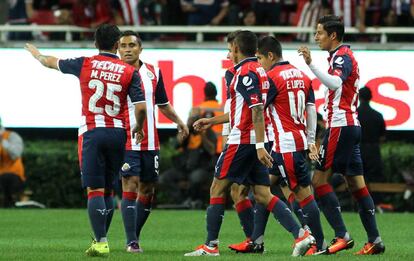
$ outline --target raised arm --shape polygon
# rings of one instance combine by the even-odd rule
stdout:
[[[31,53],[34,58],[40,62],[43,66],[54,69],[58,70],[58,64],[57,64],[59,59],[53,56],[50,56],[42,55],[38,49],[34,45],[27,43],[26,42],[25,49]]]

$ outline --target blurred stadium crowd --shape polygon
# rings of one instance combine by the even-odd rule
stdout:
[[[23,25],[35,24],[42,25],[72,25],[94,29],[102,23],[113,23],[119,25],[129,25],[133,26],[150,25],[240,25],[250,26],[259,25],[284,26],[298,26],[302,27],[315,26],[317,17],[330,13],[342,17],[346,27],[357,27],[362,34],[367,26],[414,26],[414,0],[7,0],[0,2],[1,17],[0,24]],[[62,40],[64,35],[56,33],[34,35],[37,40]],[[19,32],[9,34],[9,40],[30,40],[33,36],[29,33]],[[88,34],[80,34],[73,39],[78,40],[89,40],[92,35]],[[183,35],[169,36],[167,40],[187,40]],[[306,37],[293,36],[291,40],[305,41]],[[362,41],[376,40],[367,36]],[[408,39],[396,39],[402,41]]]

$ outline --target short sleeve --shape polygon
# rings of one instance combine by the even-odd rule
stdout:
[[[141,83],[142,85],[141,79],[137,71],[135,69],[129,86],[129,96],[133,104],[146,101],[145,100],[145,98],[141,88]]]
[[[267,94],[267,98],[266,102],[265,107],[266,108],[271,104],[273,103],[278,93],[278,91],[276,85],[273,80],[269,78],[269,85],[270,83],[269,89]]]
[[[160,105],[166,104],[169,103],[165,88],[161,71],[159,71],[159,75],[157,84],[155,92],[155,104]]]
[[[332,68],[333,74],[334,75],[339,76],[343,82],[348,78],[352,71],[353,65],[351,58],[347,55],[342,55],[340,56],[336,56],[334,59]]]
[[[58,67],[61,72],[67,74],[71,74],[76,76],[79,78],[80,76],[84,60],[84,57],[80,57],[78,58],[66,59],[62,59],[58,60]]]
[[[238,76],[238,80],[236,88],[237,90],[242,96],[247,104],[248,104],[249,108],[251,108],[258,105],[262,105],[262,97],[259,85],[260,85],[258,77],[255,73],[251,72],[247,73],[249,74],[244,75],[240,75]]]

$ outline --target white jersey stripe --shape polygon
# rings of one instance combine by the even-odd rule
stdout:
[[[104,116],[102,115],[97,114],[96,116],[95,114],[95,119],[96,127],[106,127],[105,120]]]

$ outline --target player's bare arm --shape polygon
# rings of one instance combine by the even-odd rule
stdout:
[[[178,138],[182,140],[184,140],[189,134],[189,130],[187,125],[185,124],[184,123],[177,114],[173,107],[168,103],[167,104],[159,105],[158,106],[159,109],[162,113],[164,115],[170,120],[177,124],[178,134]]]
[[[258,159],[259,159],[261,163],[265,165],[266,167],[271,168],[273,164],[272,163],[273,159],[272,158],[269,154],[264,147],[265,123],[264,125],[264,106],[262,105],[257,105],[252,108],[252,119],[254,127],[256,140],[256,147]]]
[[[210,118],[202,118],[194,122],[193,126],[196,131],[200,131],[205,130],[212,126],[212,125],[221,124],[229,122],[229,113],[225,113],[225,114],[217,116]]]
[[[136,140],[136,144],[140,143],[143,139],[145,136],[144,132],[143,131],[143,125],[146,118],[146,106],[145,102],[135,103],[135,112],[136,124],[132,130],[132,136],[135,136]]]
[[[31,53],[34,58],[40,62],[43,66],[54,69],[58,70],[58,64],[57,66],[58,58],[51,56],[42,55],[38,49],[34,45],[27,43],[26,42],[25,49]]]

